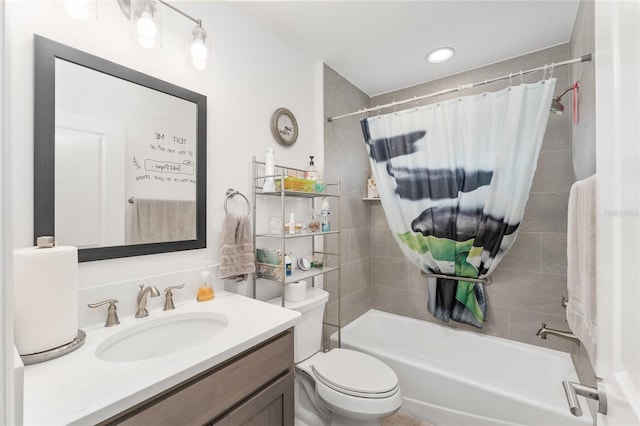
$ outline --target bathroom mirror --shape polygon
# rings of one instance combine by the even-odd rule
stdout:
[[[206,247],[206,97],[202,95],[39,36],[35,34],[34,175],[34,238],[44,235],[54,235],[58,244],[77,246],[80,262],[201,248]]]

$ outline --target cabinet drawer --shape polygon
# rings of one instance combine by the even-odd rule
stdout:
[[[248,397],[283,373],[293,368],[293,334],[288,331],[241,354],[222,364],[202,373],[111,419],[102,424],[172,426],[179,425],[206,424]]]
[[[207,426],[293,426],[295,413],[294,410],[294,398],[293,394],[294,384],[294,373],[291,371],[271,384],[266,388],[249,398],[243,403],[227,413],[221,418],[208,424]]]

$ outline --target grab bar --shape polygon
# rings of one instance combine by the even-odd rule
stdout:
[[[582,385],[582,384],[570,381],[562,381],[570,411],[573,415],[579,417],[583,414],[577,396],[578,395],[598,401],[598,413],[606,415],[607,413],[607,401],[605,391],[599,386],[593,387]],[[596,379],[599,381],[602,379]]]
[[[432,277],[452,280],[459,281],[465,281],[485,284],[486,285],[491,285],[492,281],[491,277],[480,278],[476,278],[456,276],[421,271],[422,276],[427,277]]]

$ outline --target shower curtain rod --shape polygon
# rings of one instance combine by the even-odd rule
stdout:
[[[591,61],[593,56],[589,53],[580,57],[557,63],[553,63],[539,67],[486,80],[479,82],[462,85],[457,87],[436,92],[428,95],[416,96],[410,99],[406,99],[401,101],[395,101],[387,104],[381,105],[327,118],[327,122],[331,122],[337,120],[360,114],[365,114],[372,111],[376,111],[404,104],[447,94],[468,89],[479,86],[503,80],[511,79],[515,77],[540,71],[550,69],[552,70],[556,67]]]

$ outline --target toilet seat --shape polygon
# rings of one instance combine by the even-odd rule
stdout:
[[[360,398],[375,399],[387,398],[397,393],[399,389],[398,378],[392,369],[377,359],[367,354],[351,350],[338,348],[332,350],[320,357],[315,357],[311,365],[311,370],[318,381],[324,385],[340,393]]]

